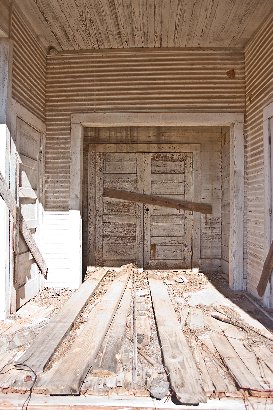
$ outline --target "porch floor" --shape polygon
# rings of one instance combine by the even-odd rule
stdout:
[[[43,404],[49,408],[57,408],[66,402],[70,406],[99,406],[110,407],[131,405],[146,408],[184,406],[194,404],[202,408],[239,408],[240,404],[263,405],[267,409],[271,408],[273,393],[273,346],[272,320],[254,305],[244,293],[230,291],[226,282],[217,274],[205,275],[197,270],[140,271],[131,264],[117,269],[106,268],[90,269],[87,273],[85,282],[77,292],[61,290],[44,290],[32,301],[23,307],[14,317],[0,325],[0,357],[1,363],[0,386],[0,409],[2,403],[9,404],[29,399],[39,407]],[[51,396],[64,396],[55,400]]]

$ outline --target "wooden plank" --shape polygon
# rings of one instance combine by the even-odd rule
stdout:
[[[71,328],[74,322],[98,286],[107,271],[104,269],[100,269],[93,278],[86,281],[81,286],[64,305],[57,315],[51,318],[47,326],[42,330],[34,341],[24,354],[15,362],[18,364],[24,364],[28,366],[37,373],[42,372],[53,354],[65,336]]]
[[[64,394],[68,395],[73,394],[79,394],[81,383],[92,365],[111,322],[119,303],[129,278],[130,270],[128,269],[124,275],[114,281],[110,286],[107,292],[91,312],[88,320],[80,333],[70,348],[69,352],[61,359],[47,379],[46,375],[41,378],[40,388],[50,394]]]
[[[248,368],[239,356],[223,333],[219,333],[219,327],[215,325],[213,320],[210,320],[211,327],[213,330],[211,333],[211,339],[214,345],[221,357],[227,367],[237,382],[239,386],[243,389],[259,390],[263,390],[263,388],[255,376],[250,372]]]
[[[99,359],[96,360],[96,363],[99,368],[110,371],[116,373],[118,363],[116,354],[117,355],[121,348],[126,328],[127,316],[129,311],[131,300],[131,286],[130,281],[127,287],[122,298],[121,302],[114,319],[112,324],[108,332],[107,336],[103,345],[101,349],[102,355],[98,355]]]
[[[153,195],[143,194],[113,189],[109,188],[105,188],[103,192],[103,196],[106,197],[127,200],[125,201],[139,202],[139,203],[155,205],[172,208],[198,212],[205,214],[212,214],[212,206],[208,204],[199,203],[188,201],[178,201],[171,199],[160,197]]]
[[[264,295],[267,285],[271,277],[272,272],[273,268],[273,242],[272,242],[267,256],[264,263],[262,273],[257,287],[257,291],[260,297]]]
[[[42,274],[43,274],[46,278],[48,269],[45,262],[43,257],[38,247],[30,230],[27,224],[21,215],[19,219],[19,224],[20,230],[24,239],[28,246],[30,251]]]
[[[25,241],[27,244],[31,253],[41,272],[46,278],[47,274],[47,267],[42,255],[27,224],[21,214],[20,210],[17,206],[16,202],[1,172],[0,173],[0,195],[3,199],[12,215],[15,222],[19,220],[19,228]]]
[[[186,339],[183,334],[175,312],[170,300],[166,286],[160,281],[149,277],[149,282],[151,290],[152,300],[158,330],[165,364],[169,375],[171,386],[180,402],[197,405],[201,402],[206,402],[206,397],[201,384],[200,375],[195,363],[194,359]]]

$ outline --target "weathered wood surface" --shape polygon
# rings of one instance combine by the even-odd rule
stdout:
[[[257,287],[257,291],[260,297],[264,295],[267,285],[271,277],[272,272],[273,268],[273,242],[272,242],[268,253],[265,261],[263,267],[262,273]]]
[[[171,386],[180,402],[197,405],[201,402],[206,402],[206,396],[203,390],[199,372],[197,368],[192,354],[185,337],[182,332],[175,312],[169,297],[166,286],[159,280],[154,279],[150,277],[149,281],[156,321],[158,329],[165,365],[169,375]]]
[[[107,337],[104,342],[101,349],[102,355],[97,357],[95,367],[97,364],[99,368],[110,371],[116,373],[117,371],[117,355],[120,351],[126,328],[127,318],[131,302],[131,286],[130,282],[129,282],[121,301],[116,314],[114,318],[110,328],[107,334]]]
[[[7,206],[15,221],[18,221],[20,230],[28,246],[30,251],[42,274],[45,276],[47,275],[47,267],[43,257],[41,253],[27,224],[21,214],[20,210],[17,206],[16,202],[1,172],[0,173],[0,194]]]
[[[216,325],[214,319],[211,319],[209,322],[213,331],[211,333],[211,339],[216,349],[220,355],[223,361],[233,376],[240,387],[240,388],[248,390],[263,390],[263,387],[252,372],[253,367],[250,363],[248,366],[244,363],[243,358],[240,357],[230,342],[221,330],[219,332],[219,326]],[[233,345],[236,343],[236,350],[240,349],[240,352],[245,356],[245,351],[242,345],[239,349],[238,343],[234,342]],[[249,356],[244,359],[249,360],[251,356],[247,355]]]
[[[33,23],[38,35],[48,46],[52,45],[59,50],[100,49],[126,49],[141,48],[148,52],[145,48],[173,48],[178,47],[187,48],[198,47],[209,48],[222,47],[243,48],[269,13],[272,5],[269,0],[260,0],[254,3],[245,1],[234,0],[231,4],[224,1],[215,2],[211,0],[199,3],[160,0],[140,1],[116,1],[112,3],[104,0],[99,2],[86,3],[70,0],[66,0],[66,7],[53,0],[34,3],[29,0],[25,0],[17,4]],[[229,80],[235,77],[229,66]],[[226,28],[227,18],[229,23]]]
[[[16,362],[18,364],[24,364],[30,367],[37,373],[43,371],[46,365],[57,348],[71,328],[73,324],[93,293],[94,293],[100,282],[106,273],[106,269],[102,269],[96,273],[96,275],[91,279],[86,280],[65,304],[60,311],[56,315],[52,317],[47,325],[40,333],[27,350]]]
[[[46,373],[42,376],[38,387],[43,391],[54,395],[64,394],[68,395],[75,394],[79,394],[81,384],[93,363],[112,320],[129,279],[129,273],[125,273],[122,277],[115,279],[104,296],[91,312],[88,320],[67,353],[59,362],[51,373],[47,377]]]
[[[212,206],[208,204],[205,204],[187,201],[178,201],[171,199],[167,199],[153,195],[143,194],[107,188],[103,189],[103,196],[111,198],[121,199],[126,201],[137,202],[145,204],[155,205],[165,207],[198,212],[205,214],[212,214]]]
[[[17,213],[17,205],[15,200],[0,170],[0,195],[5,202],[7,206],[15,221],[16,221]]]

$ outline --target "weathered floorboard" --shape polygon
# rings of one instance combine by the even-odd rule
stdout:
[[[74,322],[98,286],[106,271],[105,269],[101,269],[94,278],[90,279],[83,283],[80,287],[65,304],[58,314],[51,318],[48,324],[40,333],[24,354],[17,360],[16,364],[24,364],[28,366],[37,373],[42,372],[53,354],[65,336],[71,328]]]
[[[141,203],[154,205],[171,208],[180,209],[182,210],[199,212],[205,214],[212,214],[212,205],[188,201],[179,201],[172,199],[157,196],[148,194],[143,194],[108,188],[105,188],[103,192],[103,196],[106,197],[120,199],[128,201],[137,202]]]
[[[98,362],[98,367],[105,370],[111,371],[115,373],[117,372],[117,360],[116,356],[119,352],[121,348],[126,328],[126,323],[131,301],[131,286],[128,284],[123,296],[115,317],[107,335],[107,340],[105,340],[105,344],[102,348],[103,353],[102,357]]]
[[[96,356],[114,315],[128,281],[129,275],[127,271],[123,276],[115,280],[110,286],[107,292],[91,312],[87,322],[66,355],[60,361],[48,379],[46,374],[40,379],[39,387],[44,391],[50,394],[57,395],[62,394],[64,395],[79,394],[81,384],[93,363]]]
[[[201,385],[200,375],[195,363],[193,356],[181,329],[173,307],[170,300],[166,286],[160,281],[150,277],[149,281],[156,321],[158,329],[165,365],[168,371],[171,385],[178,399],[182,403],[194,404],[196,405],[201,402],[206,402],[206,396]]]
[[[223,361],[235,379],[238,384],[242,389],[255,390],[259,391],[264,390],[263,388],[255,376],[251,373],[249,369],[241,359],[232,346],[228,340],[223,334],[219,332],[219,328],[214,325],[212,319],[211,321],[212,327],[211,338],[215,347],[220,355]]]

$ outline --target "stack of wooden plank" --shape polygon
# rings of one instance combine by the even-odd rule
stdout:
[[[136,395],[146,395],[152,391],[143,379],[143,386],[136,385],[134,378],[134,356],[137,352],[145,362],[153,368],[153,358],[145,354],[139,342],[136,353],[133,348],[134,344],[134,333],[130,337],[126,372],[120,370],[120,358],[125,340],[128,315],[132,313],[132,324],[135,315],[131,298],[135,296],[133,275],[137,272],[129,265],[121,269],[118,275],[107,286],[107,291],[98,298],[87,318],[63,355],[54,361],[54,354],[66,338],[77,319],[107,275],[106,269],[97,270],[96,277],[89,278],[41,332],[28,349],[8,372],[0,376],[0,386],[3,391],[26,391],[33,388],[34,392],[55,395],[77,395],[84,391],[88,394],[107,394],[113,389],[124,387]],[[162,280],[149,276],[144,294],[149,292],[149,298],[145,300],[148,312],[153,312],[166,375],[158,381],[164,388],[169,388],[172,395],[181,403],[195,404],[206,402],[208,397],[242,397],[247,394],[260,397],[273,397],[273,356],[270,346],[273,340],[260,334],[256,341],[248,335],[246,325],[236,323],[222,315],[213,315],[209,312],[201,312],[200,308],[187,307],[188,325],[179,320],[166,285]],[[143,338],[145,338],[145,321],[147,329],[148,316],[136,318],[137,326],[133,325],[132,330],[144,325]],[[144,345],[149,349],[149,331]],[[102,350],[102,356],[97,357]],[[96,370],[90,374],[90,369]]]

